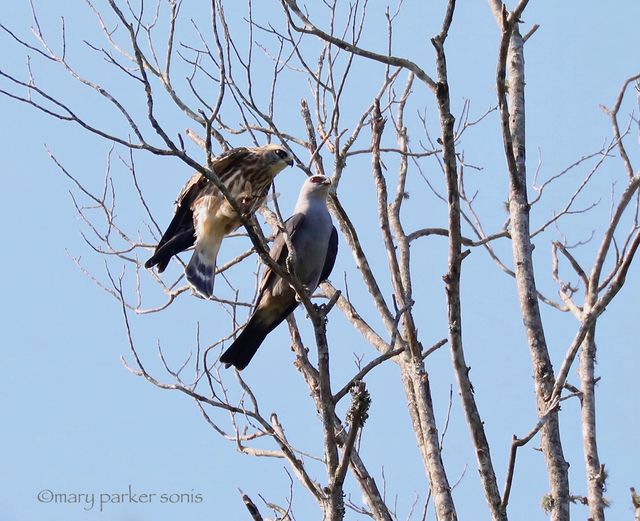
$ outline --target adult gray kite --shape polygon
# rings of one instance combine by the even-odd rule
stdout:
[[[163,272],[173,256],[189,248],[195,243],[195,249],[185,270],[186,278],[195,290],[205,298],[212,297],[217,254],[223,238],[241,226],[240,218],[217,187],[202,174],[196,173],[185,185],[178,197],[174,217],[160,240],[153,255],[145,264],[146,269],[156,265],[159,273]],[[255,148],[234,148],[213,160],[213,169],[245,214],[252,214],[265,201],[272,180],[286,165],[293,166],[293,158],[285,148],[279,145],[268,145]]]
[[[295,252],[294,272],[301,283],[312,293],[330,274],[335,262],[338,244],[337,232],[332,222],[326,203],[330,180],[323,176],[316,175],[307,179],[301,189],[293,215],[284,224]],[[268,334],[289,316],[298,305],[294,289],[279,276],[267,267],[261,282],[254,311],[246,326],[234,342],[220,357],[220,361],[228,367],[232,365],[241,370],[246,367]],[[281,266],[286,266],[288,251],[282,232],[276,236],[270,252],[270,257]]]

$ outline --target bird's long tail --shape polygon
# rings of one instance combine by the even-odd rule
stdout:
[[[185,274],[188,281],[195,290],[206,299],[213,297],[214,276],[216,265],[216,259],[222,241],[222,237],[213,237],[203,241],[197,241],[193,254],[185,270]]]
[[[233,365],[239,370],[244,369],[249,363],[268,334],[273,328],[252,317],[252,318],[244,329],[229,348],[220,356],[220,362],[225,364],[226,367]]]
[[[272,331],[290,315],[299,303],[293,299],[285,298],[284,302],[274,303],[265,307],[259,307],[254,313],[243,330],[233,343],[220,357],[220,362],[225,364],[226,367],[233,365],[239,370],[244,369],[249,363],[265,339],[268,334]]]

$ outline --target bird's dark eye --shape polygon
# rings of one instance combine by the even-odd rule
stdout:
[[[288,153],[286,150],[282,149],[278,149],[277,151],[276,149],[276,154],[279,158],[283,159],[287,159],[288,157]]]

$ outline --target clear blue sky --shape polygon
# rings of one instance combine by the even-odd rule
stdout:
[[[0,98],[1,127],[0,168],[4,198],[0,211],[4,241],[1,269],[4,289],[1,336],[2,419],[0,455],[5,470],[0,495],[0,521],[93,520],[143,521],[248,519],[237,489],[284,504],[290,487],[283,460],[256,459],[240,454],[206,425],[192,401],[184,395],[160,390],[124,370],[119,357],[131,360],[119,304],[80,272],[69,256],[77,257],[102,280],[106,280],[103,262],[81,239],[87,227],[77,218],[69,192],[73,187],[47,156],[45,143],[69,170],[95,190],[100,190],[110,144],[73,126],[53,120],[5,98]],[[541,27],[527,45],[528,170],[534,171],[540,149],[543,180],[579,158],[598,149],[610,135],[609,123],[598,104],[611,104],[625,79],[637,72],[639,3],[573,2],[532,1],[524,16],[524,31],[537,22]],[[523,435],[536,423],[530,363],[511,281],[478,249],[465,261],[463,313],[465,349],[500,484],[503,480],[511,434]],[[598,422],[601,459],[609,471],[610,519],[631,519],[628,486],[640,487],[638,437],[640,430],[640,361],[635,323],[640,282],[635,263],[623,292],[609,308],[598,329]],[[384,471],[388,499],[397,497],[398,519],[405,519],[417,494],[423,499],[427,489],[394,365],[378,368],[367,380],[373,403],[360,448],[364,460],[379,481]],[[471,114],[476,117],[495,102],[494,79],[498,31],[486,2],[460,2],[447,45],[453,106],[458,113],[464,98],[472,99]],[[270,337],[244,375],[260,398],[263,413],[277,412],[290,436],[304,450],[320,455],[320,427],[305,385],[293,365],[284,326]],[[131,318],[134,337],[148,367],[164,381],[170,381],[157,362],[156,341],[160,341],[171,363],[179,364],[194,346],[198,321],[204,345],[229,333],[229,319],[212,305],[184,294],[169,310],[161,314]],[[486,510],[447,352],[445,347],[427,360],[441,429],[451,384],[455,386],[452,416],[443,456],[452,482],[465,473],[454,493],[460,519],[473,519]],[[491,231],[503,223],[506,177],[496,113],[466,135],[462,148],[468,163],[484,167],[480,173],[469,172],[469,185],[480,190],[478,206]],[[412,255],[416,272],[416,314],[425,346],[446,336],[446,310],[441,277],[446,269],[445,240],[430,238],[416,245]],[[118,78],[105,76],[103,64],[79,43],[85,37],[98,42],[97,25],[84,1],[37,2],[43,27],[57,44],[60,14],[66,16],[69,59],[87,76],[118,90]],[[349,164],[341,198],[361,231],[389,302],[391,292],[373,207],[366,199],[373,191],[367,158]],[[428,38],[436,33],[441,15],[440,2],[406,1],[398,22],[396,48],[433,72],[433,52]],[[140,155],[136,156],[139,179],[160,226],[167,224],[176,194],[191,172],[177,161]],[[525,521],[544,518],[538,502],[547,489],[544,462],[534,441],[520,452],[510,507],[511,519]],[[581,203],[603,200],[585,224],[579,218],[566,220],[561,229],[576,241],[601,232],[607,220],[611,183],[624,183],[620,161],[611,159]],[[124,129],[108,110],[49,65],[33,61],[35,78],[72,103],[81,113],[115,131]],[[336,386],[354,372],[353,351],[370,359],[376,354],[335,310],[329,327]],[[410,228],[446,225],[445,208],[429,192],[421,177],[412,169],[405,212]],[[565,454],[571,465],[572,494],[585,494],[577,400],[564,403],[561,416]],[[119,190],[118,221],[128,232],[151,240],[125,171],[114,157],[113,176]],[[576,327],[573,317],[542,308],[554,363],[561,361]],[[355,301],[376,322],[344,240],[332,281],[343,290],[345,272]],[[350,82],[344,122],[370,103],[361,93],[380,83],[379,70],[362,69]],[[29,2],[16,0],[0,9],[0,21],[31,42]],[[588,171],[583,168],[561,185],[533,214],[534,225],[544,221]],[[2,33],[0,68],[25,77],[26,54]],[[539,242],[536,258],[542,291],[554,297],[557,291],[550,276],[549,241],[554,231]],[[301,171],[288,170],[278,180],[282,212],[289,213],[303,177]],[[45,504],[36,497],[49,490],[59,493],[95,493],[95,506]],[[298,101],[307,89],[278,100],[278,117],[285,128],[300,129]],[[135,493],[157,494],[150,504],[99,506],[99,494],[126,493],[130,485]],[[364,45],[383,50],[379,37],[385,3],[372,1]],[[295,518],[302,521],[319,519],[319,512],[305,490],[294,486]],[[249,299],[256,263],[250,260],[231,275]],[[143,271],[143,295],[146,307],[162,303],[161,293]],[[426,105],[432,121],[435,115],[432,96],[418,85],[414,110]],[[156,498],[177,493],[201,495],[202,502],[171,504]],[[233,30],[240,30],[245,6],[226,1]],[[164,112],[164,123],[177,132],[189,124],[173,110]],[[247,244],[241,238],[226,241],[220,256],[230,258]],[[259,12],[262,21],[279,19],[279,1]],[[440,171],[430,162],[425,173],[441,187]],[[638,166],[637,131],[628,145]],[[131,270],[125,279],[130,296],[136,287]],[[347,488],[357,503],[361,494],[351,480]],[[585,508],[574,506],[574,518],[586,518]],[[233,393],[238,391],[232,374],[224,375]],[[134,90],[124,98],[131,104],[142,97]],[[588,246],[580,257],[587,263],[594,253]],[[324,481],[323,468],[315,466],[315,476]],[[424,139],[415,126],[413,142]],[[111,262],[115,274],[122,266]],[[233,144],[247,144],[238,136]]]

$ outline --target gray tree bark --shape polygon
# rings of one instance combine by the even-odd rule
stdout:
[[[509,172],[509,210],[511,221],[511,234],[515,276],[521,311],[534,371],[535,390],[538,414],[540,418],[547,413],[552,395],[555,380],[540,313],[533,261],[533,246],[530,235],[530,209],[527,193],[525,128],[525,104],[524,43],[517,26],[518,20],[512,16],[504,20],[503,39],[498,77],[498,90],[505,148]],[[564,457],[560,435],[559,418],[556,410],[541,428],[541,448],[546,460],[549,476],[551,517],[553,521],[567,521],[569,517],[569,498],[568,465]],[[505,74],[508,69],[508,88]]]

